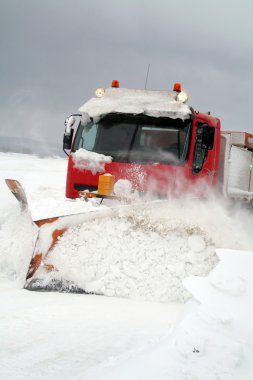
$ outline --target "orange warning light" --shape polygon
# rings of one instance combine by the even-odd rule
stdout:
[[[111,84],[111,87],[118,88],[119,88],[119,81],[117,80],[113,80]]]
[[[182,91],[181,84],[182,83],[175,83],[173,89],[173,91],[180,92]]]

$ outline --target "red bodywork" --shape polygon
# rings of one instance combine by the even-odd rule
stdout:
[[[209,115],[195,112],[192,122],[192,126],[188,160],[183,166],[160,164],[137,164],[117,162],[113,162],[105,166],[106,172],[115,176],[115,180],[124,179],[131,181],[133,188],[142,192],[151,191],[164,194],[173,193],[182,193],[189,187],[201,180],[208,184],[216,186],[220,147],[220,120]],[[195,175],[192,170],[195,145],[196,131],[196,122],[206,123],[215,128],[215,137],[213,149],[209,150],[201,171]],[[68,169],[66,187],[66,197],[71,198],[75,198],[79,197],[79,190],[74,188],[77,184],[89,187],[91,186],[95,188],[98,186],[98,180],[99,174],[93,175],[90,171],[77,169],[74,165],[72,158],[70,153],[68,164]]]

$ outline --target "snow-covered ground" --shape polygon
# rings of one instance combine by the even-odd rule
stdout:
[[[251,271],[253,262],[252,211],[231,205],[211,197],[208,201],[201,201],[190,198],[179,201],[169,200],[151,207],[136,207],[127,212],[121,207],[117,214],[100,220],[95,219],[74,229],[70,239],[67,234],[56,249],[57,265],[65,275],[71,274],[73,278],[108,296],[30,292],[22,289],[37,233],[28,215],[21,213],[18,204],[5,185],[3,178],[17,178],[26,188],[33,220],[48,216],[98,211],[98,207],[94,202],[68,201],[64,197],[67,160],[57,158],[39,158],[27,155],[0,153],[0,317],[0,379],[125,379],[250,380],[253,375],[253,332],[252,328],[253,306],[253,287]],[[87,277],[77,277],[82,264],[89,268],[82,274]],[[170,301],[187,299],[187,293],[194,296],[186,303]],[[199,276],[184,279],[193,273]]]

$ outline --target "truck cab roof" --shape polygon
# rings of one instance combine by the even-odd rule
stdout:
[[[170,92],[168,91],[156,91],[121,88],[108,88],[104,90],[101,88],[101,96],[92,98],[78,109],[83,114],[87,114],[91,117],[94,118],[110,113],[145,114],[149,116],[160,117],[169,117],[173,119],[179,119],[184,120],[193,118],[192,110],[188,105],[176,100],[177,92],[175,91]]]

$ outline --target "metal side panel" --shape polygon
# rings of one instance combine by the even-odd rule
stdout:
[[[253,193],[252,178],[253,172],[252,168],[253,158],[253,153],[246,149],[235,146],[231,146],[228,174],[227,192],[230,197],[237,198],[242,198],[246,199],[251,200],[253,199]]]
[[[244,146],[245,144],[245,132],[237,132],[231,131],[232,142],[231,140],[232,145],[240,146]]]

